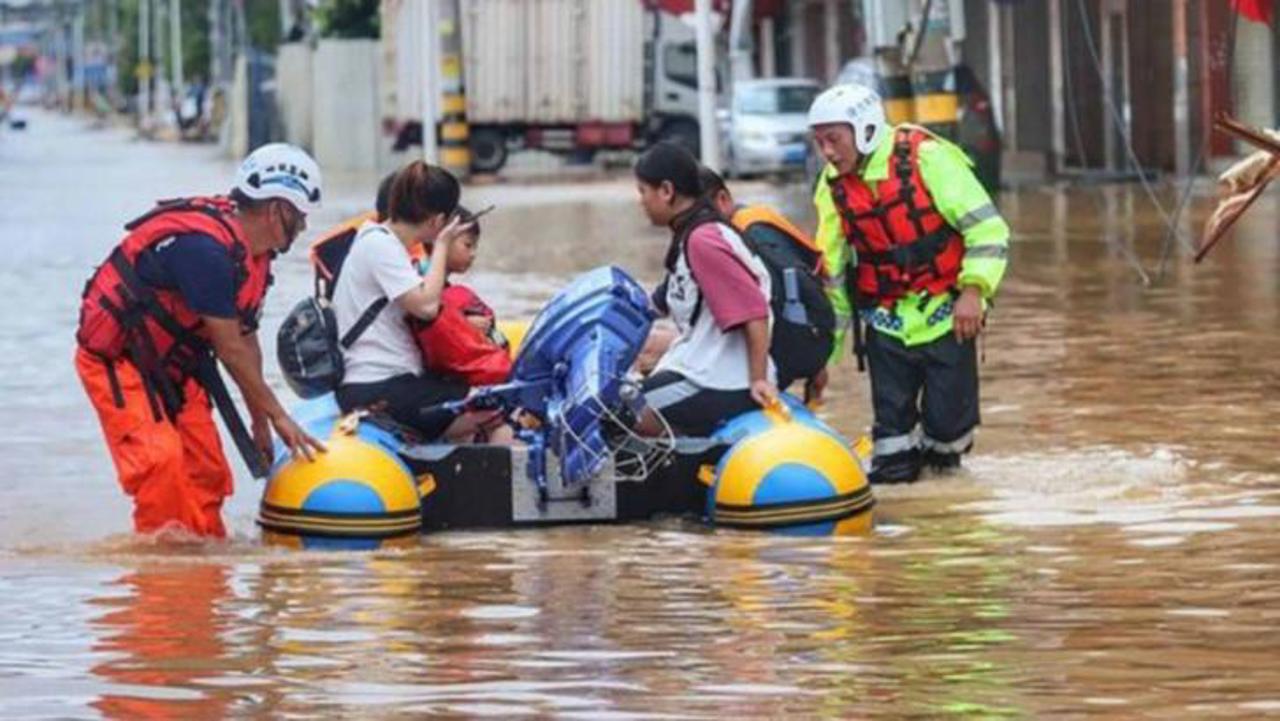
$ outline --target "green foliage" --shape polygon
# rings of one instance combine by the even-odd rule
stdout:
[[[322,0],[316,11],[317,26],[321,36],[343,38],[379,38],[380,34],[379,0]]]
[[[34,55],[19,55],[14,60],[10,67],[10,73],[15,78],[25,78],[34,72],[36,63]]]
[[[269,52],[274,52],[281,39],[281,23],[278,2],[245,1],[246,22],[250,45],[255,48]],[[194,3],[202,6],[206,3]]]
[[[186,0],[182,5],[182,38],[185,81],[190,82],[198,78],[209,80],[211,59],[209,2]],[[119,0],[115,26],[118,30],[118,76],[119,90],[129,96],[137,92],[138,46],[138,17],[141,0]],[[280,40],[279,3],[254,0],[244,3],[246,29],[250,45],[269,52],[274,51]],[[90,15],[88,27],[91,37],[104,37],[111,24],[106,16],[110,3],[95,4],[100,14]],[[169,6],[168,0],[152,0],[152,20],[156,22],[155,13],[163,6],[166,10]],[[160,40],[164,45],[162,54],[166,56],[170,50],[167,37],[169,26],[165,23]],[[152,35],[153,59],[158,57],[157,38]],[[167,74],[169,69],[156,67],[156,74]]]

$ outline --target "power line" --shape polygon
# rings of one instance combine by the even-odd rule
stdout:
[[[1115,106],[1114,99],[1108,94],[1104,94],[1104,104],[1116,129],[1122,138],[1128,159],[1137,172],[1139,180],[1147,195],[1163,219],[1167,228],[1176,233],[1176,228],[1171,217],[1160,202],[1146,177],[1145,170],[1133,149],[1129,130],[1125,125],[1123,118]],[[1100,81],[1103,81],[1103,71],[1090,26],[1084,0],[1076,0],[1076,5],[1084,31],[1084,36],[1095,71],[1098,75]]]
[[[1211,141],[1212,121],[1204,117],[1201,142],[1198,147],[1176,209],[1174,215],[1175,226],[1166,235],[1163,245],[1157,273],[1157,282],[1163,281],[1175,241],[1181,241],[1188,250],[1194,251],[1194,247],[1180,234],[1176,232],[1176,224],[1180,222],[1188,204],[1196,176],[1200,171],[1207,150]],[[1233,12],[1233,18],[1227,29],[1227,43],[1226,66],[1229,79],[1233,71],[1237,30],[1239,21],[1239,12]],[[1229,93],[1231,93],[1234,107],[1234,85],[1229,82]],[[1201,88],[1201,93],[1209,93],[1209,88]],[[1209,58],[1202,58],[1201,62],[1208,62]],[[1207,26],[1202,32],[1208,32]]]
[[[1076,107],[1076,97],[1072,80],[1071,63],[1067,62],[1064,65],[1064,83],[1069,101],[1067,106],[1079,161],[1082,165],[1087,162],[1082,133]],[[1151,285],[1151,279],[1133,248],[1128,245],[1113,242],[1112,245],[1120,251],[1146,287]],[[1089,196],[1097,210],[1097,217],[1101,218],[1105,217],[1105,207],[1096,193],[1090,192]],[[1070,45],[1069,38],[1064,38],[1062,51],[1066,53]],[[1064,32],[1069,32],[1069,23],[1063,23]],[[1087,27],[1087,16],[1084,21]]]

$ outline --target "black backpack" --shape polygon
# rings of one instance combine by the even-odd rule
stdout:
[[[364,214],[347,220],[327,234],[314,241],[310,249],[310,259],[313,266],[315,291],[316,297],[331,300],[344,262],[350,251],[351,246],[364,222],[375,218],[372,214]]]
[[[824,368],[834,348],[835,314],[827,295],[820,270],[823,258],[820,250],[800,231],[774,210],[766,206],[751,206],[735,213],[731,223],[708,211],[695,216],[680,233],[677,244],[687,256],[687,238],[697,226],[712,222],[723,222],[738,230],[747,248],[760,259],[771,275],[771,308],[774,319],[771,337],[770,355],[776,366],[778,388],[784,389],[796,380],[811,378]],[[665,301],[665,281],[654,294],[655,304],[662,308]],[[693,315],[695,323],[702,310],[700,298]]]
[[[365,332],[388,302],[386,297],[381,298],[371,304],[347,333],[339,340],[335,315],[328,301],[322,298],[308,297],[299,302],[287,315],[277,334],[277,360],[288,384],[298,396],[306,400],[336,390],[343,378],[344,370],[342,351],[348,348]]]
[[[779,389],[784,389],[796,380],[811,378],[824,368],[833,350],[836,324],[834,311],[827,296],[821,272],[822,254],[811,242],[770,209],[756,206],[734,215],[734,221],[744,222],[740,232],[747,246],[765,265],[771,276],[771,305],[774,318],[770,352],[777,369]]]
[[[349,348],[366,331],[389,301],[384,297],[372,302],[348,332],[339,339],[336,320],[330,301],[340,272],[356,233],[354,227],[321,239],[312,246],[312,259],[316,273],[316,292],[314,296],[303,299],[288,313],[277,334],[277,360],[288,385],[300,398],[309,399],[336,390],[344,375],[343,350]]]

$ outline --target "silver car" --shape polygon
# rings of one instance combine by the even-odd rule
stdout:
[[[821,89],[817,83],[808,78],[774,78],[735,82],[728,108],[721,111],[720,117],[727,140],[726,169],[730,176],[803,171],[809,151],[807,113],[810,105]]]

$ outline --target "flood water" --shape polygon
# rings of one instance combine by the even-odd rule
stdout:
[[[225,513],[234,536],[229,542],[174,548],[131,538],[128,502],[118,490],[100,434],[71,367],[77,295],[90,270],[118,239],[118,226],[160,197],[224,189],[233,170],[212,148],[136,143],[121,131],[89,131],[78,121],[36,114],[26,133],[0,132],[0,283],[8,297],[0,322],[0,718],[420,717],[707,718],[993,717],[1238,718],[1280,713],[1280,544],[1275,537],[1280,508],[1280,210],[1276,191],[1257,203],[1236,234],[1199,267],[1177,250],[1162,282],[1146,288],[1129,262],[1134,255],[1153,273],[1166,227],[1138,186],[1021,189],[1004,193],[1001,204],[1015,230],[1012,266],[990,326],[982,369],[984,426],[964,472],[906,487],[878,488],[877,529],[863,538],[794,539],[704,529],[684,523],[427,536],[412,549],[371,553],[296,552],[263,545],[253,521],[260,486],[241,471]],[[463,200],[500,206],[486,221],[474,285],[506,317],[528,316],[573,273],[610,261],[655,280],[665,240],[645,226],[627,181],[580,185],[497,185],[468,189]],[[865,380],[848,363],[838,371],[825,413],[851,437],[870,424]],[[281,316],[310,286],[304,251],[280,261],[265,324],[268,345]],[[309,233],[364,207],[373,191],[369,179],[332,177],[330,200]],[[773,201],[809,223],[803,186],[740,185],[741,199]],[[1209,200],[1197,194],[1187,229],[1199,229]]]

